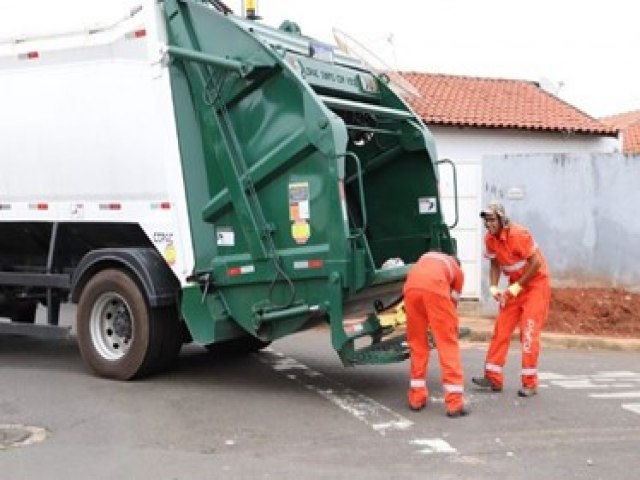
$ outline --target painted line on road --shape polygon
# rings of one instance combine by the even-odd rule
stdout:
[[[640,403],[637,403],[633,404],[622,404],[622,408],[638,414],[640,414]]]
[[[635,398],[640,398],[640,391],[633,391],[629,392],[624,392],[602,393],[597,393],[589,394],[589,397],[593,398],[604,399],[612,399]]]
[[[628,371],[602,371],[592,374],[568,374],[568,375],[551,372],[539,372],[539,380],[544,381],[571,381],[588,380],[600,382],[613,382],[621,380],[632,382],[640,381],[640,373]]]
[[[457,453],[457,450],[450,445],[442,439],[415,439],[410,442],[410,444],[420,447],[419,452],[424,454],[439,453]]]
[[[588,379],[583,380],[565,380],[561,381],[559,380],[551,381],[551,384],[557,386],[567,389],[599,389],[622,388],[632,388],[636,385],[629,383],[619,383],[607,384],[595,383]]]
[[[329,378],[292,358],[266,347],[261,351],[257,358],[287,378],[300,384],[309,390],[316,393],[364,423],[374,431],[383,436],[390,432],[406,432],[415,426],[414,422],[372,399],[336,381]],[[415,438],[407,442],[411,445],[419,448],[418,452],[424,454],[458,454],[457,450],[442,438]]]
[[[270,366],[275,370],[286,375],[286,377],[303,385],[308,389],[315,392],[366,424],[375,431],[383,435],[392,430],[405,430],[415,425],[412,421],[370,398],[347,387],[304,365],[292,358],[270,349],[261,350],[266,355],[260,355],[259,359]]]

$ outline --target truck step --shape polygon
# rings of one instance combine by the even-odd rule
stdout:
[[[66,339],[70,337],[71,326],[56,326],[45,324],[14,323],[4,322],[0,322],[0,335],[7,335],[26,336],[34,338],[49,339]]]
[[[403,361],[409,358],[409,351],[406,339],[406,335],[403,334],[377,343],[373,343],[368,346],[355,351],[351,360],[351,364],[383,364]]]
[[[400,362],[409,358],[410,354],[405,333],[364,347],[353,352],[350,358],[346,359],[347,363],[352,365],[361,364],[382,364]],[[468,327],[460,327],[458,334],[460,339],[464,338],[470,335],[471,331]],[[428,332],[428,340],[430,348],[437,348],[431,332]]]

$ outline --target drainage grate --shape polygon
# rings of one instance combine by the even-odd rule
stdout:
[[[6,449],[12,447],[20,447],[30,445],[44,441],[48,437],[48,432],[43,428],[30,426],[6,424],[0,424],[0,449]]]

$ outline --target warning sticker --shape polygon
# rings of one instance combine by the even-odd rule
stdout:
[[[175,247],[173,243],[170,243],[166,245],[166,246],[163,253],[165,260],[169,265],[173,265],[176,263],[177,257],[177,252]]]
[[[418,200],[418,208],[419,214],[432,214],[437,212],[437,204],[436,197],[419,197]]]
[[[290,219],[294,221],[301,220],[309,220],[310,216],[309,201],[309,183],[307,182],[289,183],[289,203]]]
[[[306,244],[310,236],[310,227],[308,223],[304,221],[297,221],[292,224],[292,236],[296,243],[301,244]]]
[[[234,232],[231,228],[227,227],[221,227],[216,230],[217,244],[219,246],[235,246],[235,236]]]
[[[309,239],[311,234],[309,221],[310,219],[310,203],[309,182],[297,182],[289,184],[289,212],[292,223],[291,230],[292,238],[299,244],[305,244]]]

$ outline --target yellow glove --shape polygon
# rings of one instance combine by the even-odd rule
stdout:
[[[515,298],[520,293],[522,289],[521,285],[517,282],[515,282],[509,286],[507,290],[511,296]]]

